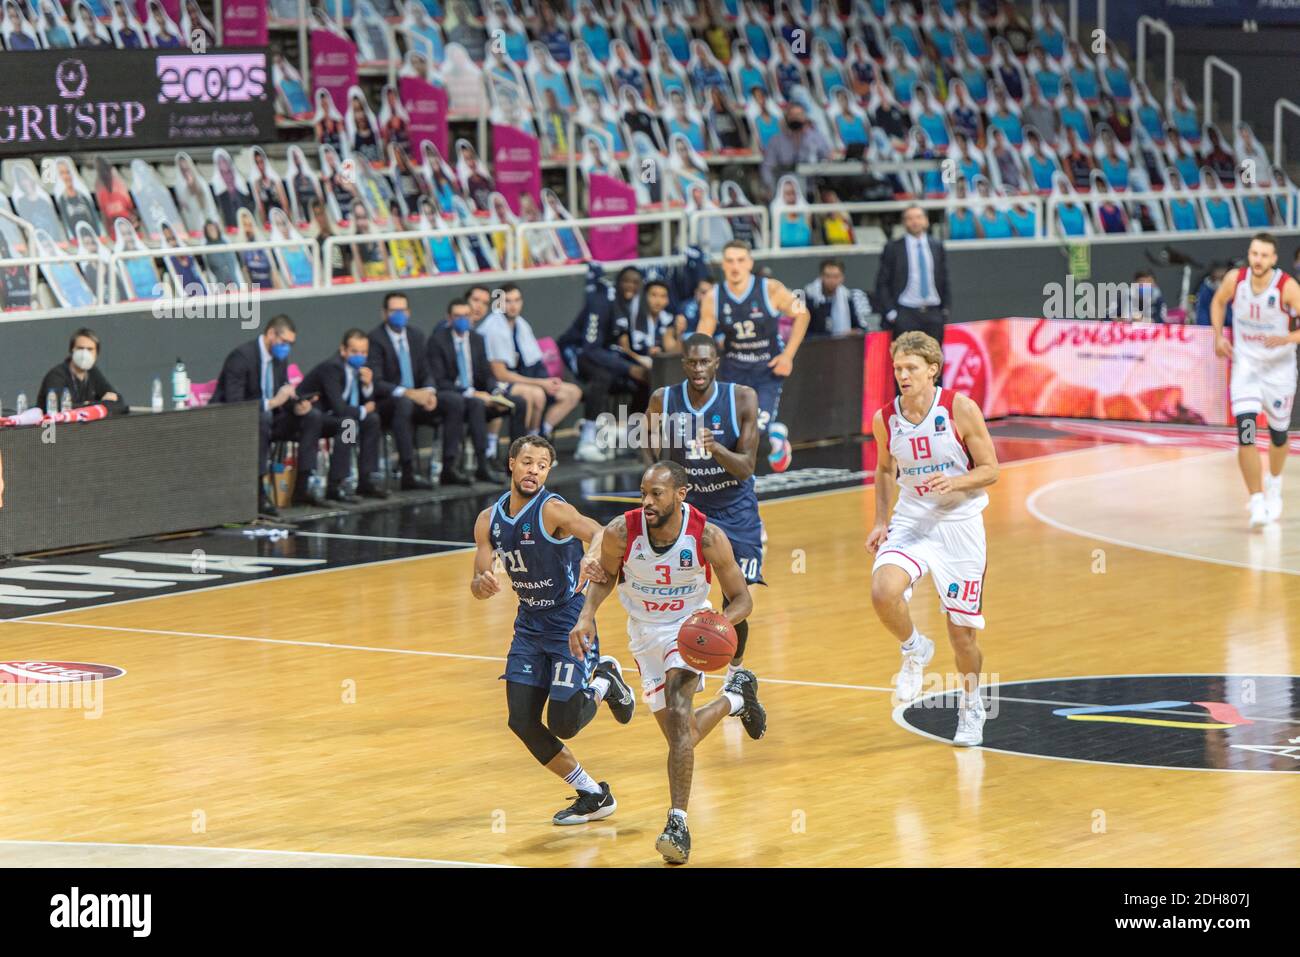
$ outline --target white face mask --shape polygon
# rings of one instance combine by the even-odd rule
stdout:
[[[72,361],[83,372],[88,371],[95,365],[95,355],[94,350],[86,348],[75,349],[72,353]]]

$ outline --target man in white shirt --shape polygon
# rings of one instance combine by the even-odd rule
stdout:
[[[950,301],[946,256],[942,243],[930,236],[928,215],[918,206],[911,206],[903,212],[904,236],[888,243],[882,252],[876,282],[874,302],[884,317],[885,327],[891,330],[895,339],[907,331],[920,330],[942,344],[945,324],[948,318]]]
[[[475,329],[485,339],[487,356],[494,376],[500,382],[506,384],[506,396],[527,406],[525,425],[526,433],[538,432],[548,439],[555,428],[582,400],[581,387],[549,374],[544,364],[541,350],[529,323],[522,315],[523,296],[518,286],[511,283],[500,287],[497,298],[501,307],[487,316]]]

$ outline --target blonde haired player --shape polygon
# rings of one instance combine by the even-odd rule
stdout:
[[[752,597],[726,535],[685,499],[690,486],[687,473],[681,464],[662,460],[646,469],[641,482],[642,508],[629,510],[604,527],[599,561],[608,578],[589,585],[585,604],[570,634],[570,651],[579,658],[587,654],[596,637],[595,612],[617,583],[620,599],[627,612],[630,647],[641,675],[644,695],[669,745],[668,772],[671,805],[665,829],[655,845],[668,863],[683,864],[689,859],[690,838],[685,819],[693,775],[695,746],[728,714],[738,715],[750,738],[760,739],[766,731],[766,712],[757,697],[757,678],[745,668],[729,673],[719,697],[696,709],[692,699],[704,686],[703,674],[685,661],[677,648],[678,631],[693,613],[710,608],[709,591],[715,573],[726,601],[722,612],[734,627],[752,612]]]
[[[879,458],[875,474],[876,522],[865,545],[876,556],[872,574],[872,601],[880,621],[901,643],[903,662],[896,679],[896,697],[900,703],[914,700],[921,691],[923,671],[934,655],[934,643],[914,628],[908,606],[913,587],[928,571],[947,614],[948,633],[962,681],[955,745],[974,746],[982,742],[986,713],[979,694],[982,654],[976,643],[976,632],[986,625],[981,611],[986,549],[982,512],[989,500],[985,488],[997,481],[999,463],[980,408],[972,399],[935,385],[943,364],[940,344],[932,337],[916,330],[901,334],[892,345],[893,367],[900,395],[875,414],[872,427]]]
[[[1288,274],[1277,268],[1277,241],[1265,232],[1252,237],[1247,256],[1248,266],[1225,274],[1211,302],[1211,323],[1215,331],[1215,354],[1231,361],[1230,404],[1238,428],[1238,461],[1249,495],[1249,527],[1257,528],[1276,520],[1282,513],[1282,474],[1288,452],[1288,432],[1297,384],[1296,343],[1300,342],[1300,330],[1293,330],[1293,316],[1300,311],[1300,287]],[[1260,457],[1256,451],[1256,416],[1263,410],[1270,432],[1269,475],[1261,481]],[[1233,306],[1234,339],[1230,343],[1223,334],[1227,303]]]

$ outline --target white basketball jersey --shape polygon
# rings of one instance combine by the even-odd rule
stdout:
[[[930,490],[929,483],[939,475],[954,477],[966,474],[975,467],[964,442],[958,432],[952,413],[953,392],[937,386],[934,401],[925,418],[919,424],[912,424],[902,414],[900,397],[885,409],[885,424],[889,437],[889,451],[897,463],[900,494],[892,517],[908,520],[946,521],[966,519],[979,514],[988,504],[988,496],[984,490],[960,491],[940,495]]]
[[[1282,290],[1290,278],[1283,270],[1275,269],[1265,290],[1257,295],[1252,290],[1249,269],[1244,267],[1239,270],[1232,311],[1234,354],[1256,365],[1295,361],[1295,345],[1270,348],[1263,345],[1266,336],[1286,336],[1291,330],[1291,318],[1282,305]]]
[[[651,546],[645,526],[643,510],[637,508],[626,512],[627,540],[618,590],[621,601],[631,618],[643,623],[666,623],[682,621],[694,612],[707,606],[711,582],[711,568],[704,559],[702,540],[706,519],[702,511],[683,503],[682,527],[678,539],[668,548],[660,552]]]

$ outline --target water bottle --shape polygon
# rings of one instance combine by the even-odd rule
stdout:
[[[20,415],[27,410],[27,398],[24,392],[20,392],[17,397],[16,402],[16,414]]]
[[[172,375],[172,396],[175,409],[186,409],[189,390],[188,377],[182,360],[178,356]]]
[[[52,387],[47,393],[45,405],[45,411],[47,415],[53,415],[59,411],[59,404],[58,395]]]
[[[161,413],[164,409],[164,400],[162,384],[159,377],[155,377],[153,381],[151,407],[153,413]]]
[[[72,410],[72,398],[69,389],[65,388],[62,393],[60,408],[61,412],[67,412]]]

